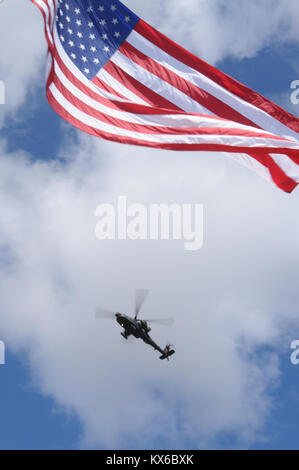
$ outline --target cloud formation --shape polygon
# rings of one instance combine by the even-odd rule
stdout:
[[[217,434],[226,431],[237,433],[236,445],[248,445],[256,439],[271,408],[271,387],[279,382],[279,362],[277,352],[257,352],[267,346],[276,349],[294,321],[298,296],[292,275],[298,264],[297,236],[298,220],[294,219],[296,196],[291,199],[244,170],[232,164],[226,168],[220,156],[173,155],[168,152],[157,153],[150,150],[132,150],[81,136],[79,145],[67,144],[69,163],[31,161],[21,152],[6,155],[3,145],[0,172],[2,228],[0,234],[2,254],[7,262],[1,264],[1,292],[2,330],[9,345],[17,351],[24,348],[28,351],[35,380],[43,393],[52,397],[59,405],[77,413],[83,424],[83,445],[110,447],[150,447],[153,442],[171,447],[217,445]],[[196,254],[185,252],[180,241],[101,242],[95,238],[95,207],[102,202],[115,202],[118,194],[126,194],[130,202],[155,202],[203,202],[206,209],[206,236],[204,248]],[[130,347],[120,341],[118,325],[94,318],[94,310],[99,306],[132,313],[134,287],[149,287],[151,292],[144,309],[144,316],[175,316],[176,325],[170,332],[160,327],[153,328],[153,336],[163,345],[169,340],[175,344],[177,353],[169,364],[162,362],[152,350],[139,342]]]
[[[42,35],[43,29],[43,25],[42,16],[36,7],[27,0],[9,0],[0,5],[0,42],[1,46],[0,65],[0,79],[4,81],[6,88],[6,107],[0,106],[0,118],[3,117],[2,113],[15,116],[17,109],[25,103],[26,98],[30,92],[34,94],[36,87],[44,86],[44,73],[45,65],[44,61],[46,52],[46,43]]]
[[[299,34],[297,24],[297,20],[299,13],[299,6],[297,0],[262,0],[253,0],[249,2],[245,0],[172,0],[164,1],[162,5],[158,0],[154,0],[142,4],[137,0],[129,0],[125,3],[142,17],[170,37],[207,61],[214,64],[228,57],[239,59],[254,57],[261,49],[270,45],[294,42],[298,44],[299,40]]]

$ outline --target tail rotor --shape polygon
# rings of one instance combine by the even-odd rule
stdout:
[[[175,353],[175,350],[174,350],[172,345],[171,344],[167,344],[165,348],[163,353],[160,357],[161,360],[167,359],[169,362],[169,357]]]

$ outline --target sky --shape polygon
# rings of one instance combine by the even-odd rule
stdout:
[[[47,103],[44,90],[46,46],[41,13],[29,0],[4,0],[0,5],[0,78],[6,86],[6,103],[0,107],[0,337],[6,347],[6,365],[0,365],[0,449],[278,449],[299,448],[297,418],[299,407],[297,390],[299,367],[290,363],[290,343],[299,338],[298,241],[298,189],[289,196],[221,153],[173,152],[138,148],[102,141],[77,131],[55,114]],[[298,116],[299,106],[291,103],[291,81],[299,79],[299,34],[297,23],[299,4],[297,0],[180,0],[148,1],[126,0],[125,4],[145,20],[194,53]],[[119,195],[126,195],[130,203],[195,203],[204,205],[204,244],[200,251],[184,252],[182,241],[107,241],[100,241],[95,237],[96,207],[102,203],[115,203]],[[176,353],[169,362],[161,361],[153,350],[137,341],[131,346],[121,342],[119,325],[94,317],[95,309],[100,306],[129,314],[133,312],[134,289],[146,286],[150,291],[143,310],[144,317],[174,317],[175,323],[171,329],[156,325],[151,332],[159,344],[175,344]]]

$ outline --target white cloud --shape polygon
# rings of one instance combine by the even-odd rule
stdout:
[[[262,0],[253,0],[249,2],[245,0],[167,0],[162,3],[157,0],[141,3],[137,0],[127,0],[126,4],[147,21],[177,42],[201,57],[201,58],[214,64],[227,57],[231,57],[239,59],[253,57],[263,48],[271,44],[277,44],[292,41],[299,43],[299,34],[297,24],[297,20],[299,13],[299,5],[297,0]]]
[[[36,7],[27,0],[6,0],[0,7],[0,42],[1,46],[0,63],[0,79],[4,81],[6,88],[6,105],[0,107],[0,114],[5,113],[10,115],[14,114],[19,107],[24,104],[27,96],[37,86],[44,87],[44,73],[45,65],[46,43],[43,37],[43,20],[42,16]]]
[[[281,338],[295,318],[298,295],[291,275],[298,266],[297,234],[299,222],[294,218],[297,196],[290,198],[233,163],[226,168],[222,157],[211,154],[202,156],[140,150],[104,143],[82,136],[79,146],[67,145],[71,159],[68,164],[38,162],[32,163],[21,153],[7,155],[3,149],[0,167],[1,196],[0,211],[2,219],[0,237],[6,261],[1,273],[0,293],[2,316],[1,325],[3,338],[17,351],[24,347],[30,354],[33,375],[42,392],[53,397],[59,405],[76,412],[82,421],[84,431],[83,440],[85,446],[124,447],[150,447],[154,439],[173,447],[182,447],[191,441],[206,446],[217,446],[217,434],[222,431],[237,432],[240,445],[247,445],[256,439],[271,408],[270,390],[279,378],[279,365],[276,353],[255,356],[258,348],[268,345],[281,348]],[[101,242],[96,239],[94,210],[100,202],[114,202],[119,194],[127,194],[131,202],[204,202],[207,213],[205,247],[196,254],[185,253],[181,242]],[[118,326],[112,322],[94,319],[93,311],[99,305],[126,312],[132,311],[133,289],[139,286],[149,287],[151,292],[144,309],[146,316],[175,316],[176,322],[174,329],[153,328],[153,336],[163,345],[170,339],[175,344],[176,354],[170,364],[160,361],[154,351],[139,342],[130,347],[120,341]]]

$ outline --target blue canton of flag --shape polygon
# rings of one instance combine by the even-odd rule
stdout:
[[[59,0],[59,5],[56,16],[56,25],[62,45],[71,59],[84,75],[91,80],[104,65],[109,61],[111,57],[126,39],[138,21],[139,18],[118,1],[96,0],[74,0],[76,1]]]

